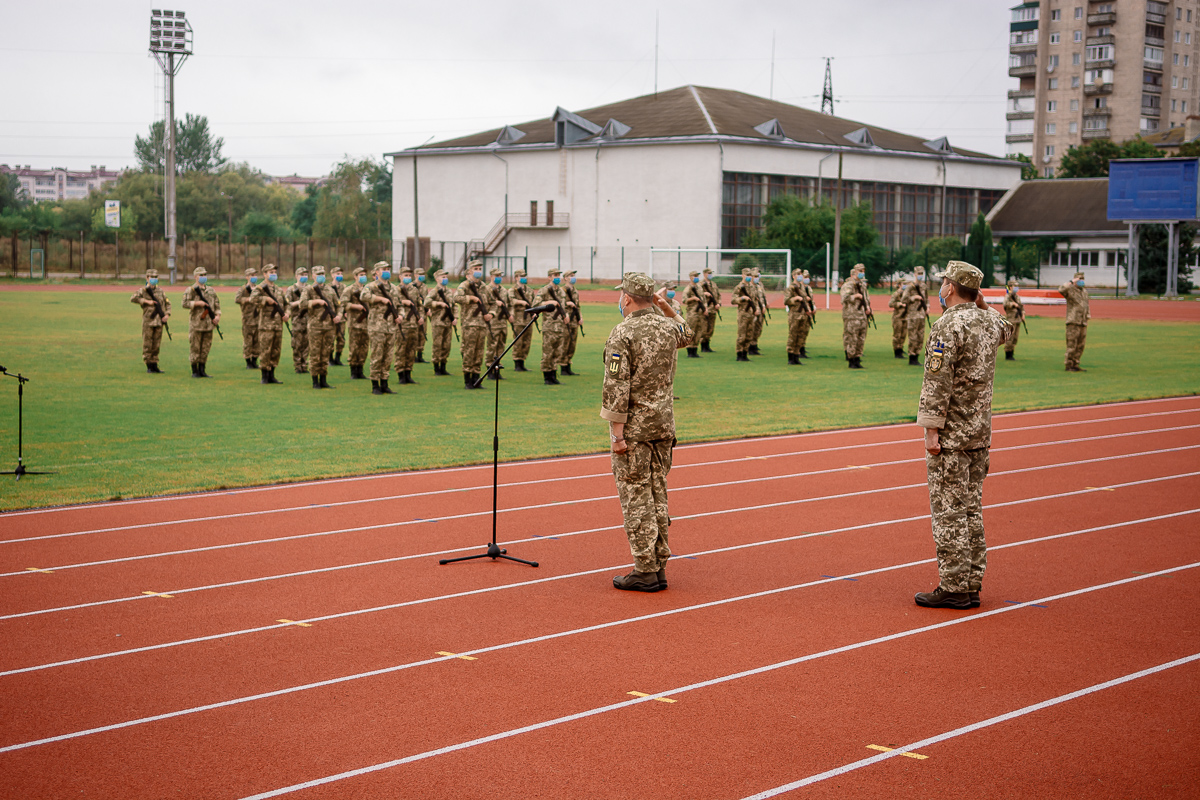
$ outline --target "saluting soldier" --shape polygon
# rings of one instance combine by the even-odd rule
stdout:
[[[245,270],[246,280],[245,284],[241,286],[235,296],[235,301],[241,309],[241,314],[243,345],[243,355],[247,369],[258,369],[257,358],[258,354],[257,345],[258,332],[257,325],[259,308],[249,300],[258,281],[256,268],[250,267]]]
[[[308,347],[307,324],[307,311],[300,307],[300,298],[307,285],[309,276],[307,267],[298,267],[296,271],[296,282],[286,290],[285,295],[290,322],[291,334],[291,345],[295,372],[299,374],[307,373]]]
[[[565,329],[566,336],[561,364],[561,374],[566,375],[577,375],[570,369],[582,325],[581,309],[579,291],[575,288],[577,270],[569,270],[563,274],[564,282],[562,289],[565,300],[567,319]]]
[[[346,342],[346,328],[344,292],[348,287],[344,279],[343,268],[336,266],[331,269],[332,283],[331,289],[336,293],[336,297],[343,311],[343,320],[334,325],[334,353],[329,364],[336,366],[343,366],[341,358]]]
[[[397,344],[396,367],[399,385],[416,384],[410,375],[416,358],[421,329],[424,324],[423,300],[415,282],[411,268],[405,267],[400,270],[401,283],[399,287],[395,287],[400,301],[399,311],[400,321],[399,338]]]
[[[1058,288],[1058,292],[1067,299],[1066,322],[1066,343],[1065,366],[1067,372],[1086,372],[1079,365],[1085,344],[1088,322],[1090,318],[1089,296],[1085,286],[1084,272],[1076,272],[1072,279]]]
[[[630,271],[624,275],[617,305],[624,318],[612,331],[605,346],[601,417],[609,422],[613,470],[634,565],[631,573],[613,578],[614,587],[622,590],[657,592],[667,588],[666,563],[671,553],[667,536],[670,523],[666,479],[671,468],[673,449],[676,442],[673,412],[673,383],[677,362],[677,350],[692,344],[694,334],[663,295],[654,293],[654,282],[645,274]]]
[[[415,287],[420,298],[421,306],[423,312],[418,331],[418,337],[415,363],[427,363],[423,355],[428,335],[428,317],[424,314],[425,302],[429,292],[429,288],[425,274],[423,272],[416,275]]]
[[[451,292],[448,288],[449,278],[446,270],[440,268],[434,275],[435,286],[426,296],[424,307],[432,328],[432,360],[435,376],[449,376],[446,368],[451,346],[450,341],[456,319],[454,312],[454,300]]]
[[[476,384],[479,378],[490,323],[493,317],[489,309],[488,295],[482,281],[483,275],[483,261],[476,259],[469,262],[467,278],[460,283],[455,294],[455,302],[460,305],[462,365],[465,389],[480,388]]]
[[[528,280],[525,270],[519,269],[514,271],[514,284],[509,293],[511,303],[510,308],[512,315],[511,323],[513,335],[517,336],[523,331],[530,321],[525,309],[533,306],[532,297],[528,285]],[[525,363],[532,343],[533,331],[529,329],[513,345],[512,354],[514,362],[514,371],[519,372],[526,372]]]
[[[146,286],[131,296],[130,302],[142,306],[142,316],[143,359],[148,373],[159,374],[163,373],[158,366],[162,335],[165,324],[169,321],[171,304],[163,291],[157,287],[158,275],[157,270],[151,269],[146,271]]]
[[[803,282],[803,270],[793,269],[791,282],[786,290],[784,304],[788,314],[788,330],[787,351],[788,365],[801,365],[802,335],[806,338],[810,321],[806,288]]]
[[[986,566],[986,548],[982,510],[982,486],[989,467],[991,412],[996,353],[1012,327],[999,312],[989,308],[979,291],[983,275],[976,267],[961,261],[949,261],[938,296],[946,311],[933,325],[929,337],[917,421],[924,435],[933,534],[940,581],[935,591],[915,594],[915,603],[923,607],[965,609],[979,606],[982,580]]]
[[[895,358],[900,359],[904,357],[905,342],[907,337],[907,316],[906,312],[907,306],[905,299],[908,283],[907,279],[902,279],[897,286],[888,302],[888,306],[892,311],[892,344]]]
[[[312,268],[313,284],[304,289],[299,306],[307,312],[308,322],[308,345],[309,367],[313,389],[333,388],[327,382],[327,374],[334,343],[334,328],[342,319],[337,291],[326,285],[325,267],[318,265]]]
[[[861,358],[863,351],[868,324],[869,297],[865,277],[865,268],[859,263],[851,272],[843,283],[840,293],[842,308],[843,330],[843,344],[849,368],[862,369]]]
[[[557,367],[562,361],[567,335],[567,318],[566,299],[561,288],[561,271],[557,268],[552,268],[547,272],[551,282],[540,288],[535,297],[535,305],[550,304],[554,306],[553,311],[541,316],[542,338],[542,353],[541,368],[545,385],[558,385]]]
[[[275,264],[269,264],[264,267],[265,281],[254,288],[249,301],[258,308],[257,328],[258,332],[257,350],[262,384],[277,384],[281,382],[275,377],[275,371],[280,359],[284,322],[289,319],[287,302],[284,291],[277,286],[278,273]]]
[[[1023,303],[1019,297],[1019,282],[1015,277],[1009,279],[1007,283],[1007,290],[1003,304],[1005,316],[1012,328],[1011,335],[1005,345],[1005,360],[1015,360],[1015,347],[1018,341],[1021,326],[1025,318]]]
[[[506,345],[511,303],[508,291],[502,284],[502,269],[492,268],[489,272],[491,283],[486,288],[489,295],[489,310],[493,315],[488,324],[489,329],[484,363],[490,366],[495,359],[504,351]],[[489,379],[498,380],[503,379],[499,371],[493,371],[488,374]]]
[[[749,356],[750,347],[753,341],[753,333],[756,317],[762,316],[762,312],[757,302],[757,295],[753,285],[753,277],[750,268],[742,268],[742,280],[732,292],[732,303],[738,307],[737,322],[737,337],[735,347],[737,361],[749,361]]]
[[[708,301],[703,290],[699,271],[690,271],[689,276],[689,282],[684,293],[684,305],[686,309],[686,320],[689,327],[695,333],[705,330],[705,317],[708,310]],[[687,354],[689,358],[700,358],[698,342],[693,341],[693,345],[687,348]]]
[[[398,317],[400,304],[399,295],[394,286],[390,284],[391,273],[387,261],[379,261],[373,267],[374,280],[365,286],[360,294],[361,299],[368,309],[368,335],[370,347],[370,377],[372,384],[372,394],[396,394],[388,385],[388,378],[395,355],[399,333]]]
[[[190,358],[193,377],[208,378],[205,368],[211,346],[214,327],[220,323],[220,302],[215,291],[206,287],[207,280],[205,267],[198,267],[192,272],[197,281],[185,291],[182,306],[189,309],[189,338]]]
[[[348,362],[351,379],[365,379],[364,366],[367,357],[369,342],[367,301],[363,299],[362,293],[367,281],[365,268],[359,267],[352,272],[353,281],[344,283],[339,300],[343,315],[343,326],[348,334]]]
[[[703,271],[703,278],[700,285],[702,290],[705,294],[706,307],[703,330],[695,332],[700,344],[700,352],[714,352],[711,348],[711,340],[715,330],[719,308],[721,304],[721,292],[715,283],[711,279],[714,270],[707,267]]]

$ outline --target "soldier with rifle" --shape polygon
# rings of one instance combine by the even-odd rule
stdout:
[[[308,312],[308,345],[309,367],[313,389],[332,389],[327,380],[327,374],[334,345],[335,326],[343,321],[337,289],[326,286],[325,266],[316,265],[311,269],[314,283],[305,289],[300,300],[301,307]]]
[[[420,298],[422,311],[421,321],[418,331],[417,351],[414,362],[420,364],[427,363],[424,358],[424,350],[428,336],[428,317],[424,312],[425,302],[430,290],[424,272],[418,272],[414,285]]]
[[[931,325],[929,317],[928,292],[925,283],[925,267],[916,265],[913,276],[905,289],[905,297],[909,366],[920,366],[919,353],[925,345],[925,334],[926,324]]]
[[[276,284],[278,278],[277,269],[274,264],[267,264],[264,269],[265,281],[255,287],[251,294],[250,302],[258,308],[257,330],[258,334],[257,351],[259,355],[259,366],[262,384],[279,384],[274,374],[280,358],[283,330],[287,316],[287,304],[283,292]]]
[[[290,319],[291,346],[293,353],[293,359],[294,369],[297,374],[307,373],[307,355],[308,347],[307,324],[308,312],[300,307],[300,299],[309,279],[307,267],[300,267],[296,269],[296,282],[286,290],[285,294],[288,316],[284,316],[286,321]]]
[[[757,307],[760,313],[755,316],[752,327],[749,349],[749,355],[761,355],[758,344],[765,326],[769,324],[770,312],[765,291],[761,282],[761,275],[758,268],[752,268],[751,272],[752,276],[752,289]]]
[[[870,311],[869,298],[863,265],[859,264],[850,272],[840,291],[843,325],[843,344],[849,368],[854,369],[863,369],[861,362],[868,322],[873,316]]]
[[[257,349],[258,329],[257,331],[258,307],[249,300],[258,281],[257,269],[250,267],[245,270],[246,282],[240,287],[235,297],[235,303],[241,308],[241,314],[243,345],[243,355],[247,369],[258,369]]]
[[[388,262],[380,261],[373,266],[374,281],[366,285],[360,295],[364,305],[368,308],[368,334],[370,346],[370,377],[372,384],[372,394],[396,394],[388,385],[388,379],[394,358],[399,334],[398,316],[399,296],[390,280],[391,274]]]
[[[733,303],[738,309],[737,323],[736,356],[736,361],[749,361],[748,357],[756,318],[762,314],[753,285],[753,277],[750,268],[742,268],[742,280],[732,292]]]
[[[490,323],[493,318],[482,282],[483,274],[483,262],[477,258],[469,261],[467,278],[459,284],[455,296],[455,302],[461,306],[462,339],[461,343],[462,365],[464,380],[464,388],[469,390],[479,388],[476,384],[481,373],[484,351]]]
[[[146,286],[131,296],[130,302],[142,306],[142,316],[143,359],[148,373],[157,374],[163,373],[158,366],[162,333],[166,331],[169,339],[171,339],[168,323],[170,312],[170,302],[163,291],[157,287],[158,275],[157,270],[151,269],[146,271]]]
[[[562,280],[559,268],[551,268],[548,272],[550,282],[539,290],[535,298],[535,305],[551,304],[554,309],[541,320],[542,326],[542,353],[541,368],[545,385],[560,385],[557,375],[557,366],[563,362],[567,337],[566,297],[561,288]]]
[[[888,303],[888,307],[892,310],[892,344],[895,358],[900,359],[904,358],[904,346],[907,335],[907,328],[906,303],[904,299],[908,282],[902,279],[895,289]]]
[[[512,320],[510,295],[502,283],[502,269],[492,268],[489,272],[491,283],[485,287],[489,301],[488,307],[493,316],[488,325],[487,346],[484,359],[484,363],[490,366],[496,357],[505,351],[508,327]],[[503,379],[497,370],[488,374],[488,379],[497,380]]]
[[[565,282],[562,289],[566,302],[567,325],[561,372],[564,375],[577,375],[571,370],[571,365],[579,337],[584,336],[579,293],[575,287],[577,270],[568,270],[563,276]]]
[[[803,270],[794,268],[785,296],[784,304],[788,314],[788,330],[787,351],[788,365],[801,365],[801,351],[809,329],[810,317],[807,288],[803,282]]]
[[[514,285],[509,291],[512,318],[511,323],[513,335],[516,336],[524,330],[525,334],[515,341],[512,351],[514,362],[514,371],[519,372],[526,372],[525,362],[531,346],[533,331],[525,331],[529,320],[524,310],[533,306],[532,296],[528,287],[528,280],[525,270],[519,269],[514,271]],[[535,320],[535,326],[539,325]]]
[[[457,338],[456,317],[454,311],[455,304],[448,286],[449,280],[447,270],[439,269],[434,276],[434,288],[427,293],[424,305],[426,316],[430,320],[432,331],[432,361],[435,376],[449,376],[446,367],[451,347],[450,343],[451,333]]]
[[[400,325],[396,359],[397,381],[400,385],[416,384],[411,374],[416,359],[420,337],[420,331],[424,325],[424,317],[423,298],[418,287],[414,280],[412,268],[405,267],[400,270],[401,284],[397,288],[400,304],[399,309]]]
[[[702,285],[699,271],[690,271],[689,276],[689,282],[684,293],[684,305],[686,309],[686,323],[695,332],[702,332],[705,328],[705,321],[709,308],[709,303]],[[699,351],[700,343],[693,339],[692,346],[687,347],[687,358],[700,358]]]
[[[336,324],[334,328],[334,351],[329,363],[333,366],[343,366],[341,357],[346,345],[346,323],[344,318],[343,321]],[[336,266],[330,269],[332,284],[330,288],[336,295],[339,303],[343,309],[343,317],[345,317],[345,306],[344,293],[348,287],[344,279],[343,268]]]
[[[1019,327],[1024,325],[1027,335],[1028,331],[1025,321],[1025,313],[1023,303],[1019,297],[1019,281],[1015,278],[1010,278],[1007,283],[1007,290],[1003,304],[1005,316],[1012,328],[1011,337],[1005,343],[1005,360],[1015,360],[1015,349],[1019,336]]]
[[[711,341],[715,328],[716,322],[720,317],[721,293],[718,287],[711,279],[714,270],[707,267],[703,271],[703,278],[700,283],[700,287],[706,302],[706,311],[704,317],[703,331],[696,331],[695,334],[700,346],[700,352],[705,353],[715,352],[711,349]]]
[[[185,291],[182,306],[189,309],[189,356],[192,368],[192,377],[207,378],[206,367],[214,329],[220,334],[219,324],[220,318],[220,304],[216,292],[206,287],[207,280],[205,267],[198,267],[192,272],[197,281]]]
[[[343,285],[339,300],[343,311],[344,323],[348,336],[348,362],[351,380],[365,379],[364,366],[367,357],[369,344],[368,333],[368,309],[362,293],[367,281],[365,268],[358,267],[352,273],[353,281]]]

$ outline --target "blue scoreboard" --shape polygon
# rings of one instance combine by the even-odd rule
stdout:
[[[1109,162],[1107,217],[1109,221],[1192,220],[1200,219],[1200,158],[1167,158],[1114,160]]]

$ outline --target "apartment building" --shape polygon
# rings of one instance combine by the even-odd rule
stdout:
[[[1007,154],[1026,154],[1045,177],[1053,177],[1067,148],[1100,138],[1118,142],[1183,125],[1186,118],[1200,110],[1200,1],[1158,2],[1154,0],[1039,0],[1011,8],[1009,76],[1019,79],[1019,88],[1007,92]]]
[[[92,166],[89,171],[72,171],[64,168],[34,169],[30,165],[9,167],[6,163],[0,166],[0,173],[6,173],[15,175],[26,195],[35,202],[86,198],[92,190],[98,191],[120,178],[120,172],[106,170],[105,166]]]

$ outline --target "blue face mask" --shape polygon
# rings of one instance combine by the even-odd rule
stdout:
[[[258,281],[258,280],[257,276],[252,276],[251,275],[250,280],[251,285],[256,285]]]
[[[751,282],[752,279],[751,276],[743,276],[744,283],[745,282]]]
[[[149,278],[148,281],[148,285],[152,286],[156,286],[158,282],[158,278]]]
[[[206,284],[207,280],[207,276],[201,275],[203,276],[198,276],[197,281],[200,285]]]
[[[573,276],[569,278],[569,283],[573,285],[575,284],[577,280],[575,276]]]
[[[559,277],[554,277],[552,281],[554,285],[558,285],[561,284],[561,278]]]
[[[381,273],[381,279],[384,281],[388,281],[391,276],[390,270],[383,270]]]
[[[298,279],[299,283],[303,284],[307,283],[308,279],[308,275],[301,275]]]
[[[448,278],[443,277],[440,281],[440,285],[444,286],[448,285]]]
[[[620,301],[624,299],[624,295],[622,294],[618,301],[618,309],[622,317],[626,317],[626,309],[624,304]]]
[[[527,284],[527,279],[526,277],[522,277],[518,280],[522,285]]]
[[[426,279],[426,278],[423,274],[419,276],[418,276],[417,280],[421,283],[425,283]]]
[[[338,283],[342,283],[344,280],[344,275],[340,274],[336,274],[334,280]]]
[[[668,290],[667,295],[668,299],[672,299],[675,297],[676,293],[674,290]]]
[[[324,284],[326,280],[326,276],[322,275],[318,275],[314,277],[317,284]]]
[[[1085,280],[1080,278],[1077,282],[1077,286],[1081,287],[1085,286]]]
[[[367,277],[364,275],[359,275],[357,279],[358,283],[364,286],[367,282]]]
[[[700,278],[698,277],[694,277],[693,276],[692,281],[694,284],[698,284],[700,282]]]
[[[478,279],[482,279],[483,275],[484,274],[480,271],[474,271],[472,274],[473,278]]]
[[[803,284],[807,285],[811,282],[809,278],[803,278],[802,281]]]
[[[502,280],[501,276],[494,276],[493,279],[493,283],[497,285],[501,284]]]
[[[1010,291],[1013,295],[1017,295],[1019,293],[1018,288],[1019,287],[1013,286]]]
[[[273,273],[268,273],[267,278],[268,282],[274,283],[277,279],[277,274]]]
[[[405,285],[411,284],[412,282],[412,278],[407,276],[402,279],[402,283]]]

